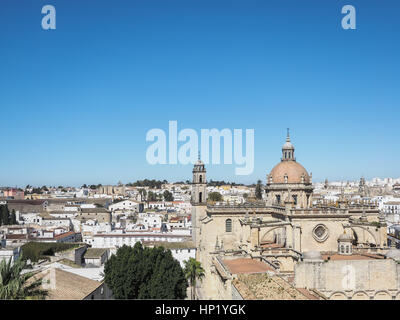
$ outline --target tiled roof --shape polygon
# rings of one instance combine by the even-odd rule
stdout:
[[[264,262],[249,258],[239,258],[235,259],[231,259],[231,260],[226,259],[222,260],[224,266],[228,269],[231,274],[254,273],[264,273],[268,271],[274,271],[270,266],[265,263]]]
[[[294,287],[282,278],[278,276],[270,276],[266,274],[242,274],[232,282],[242,297],[247,300],[304,300],[315,299],[317,298],[308,291],[302,291]]]
[[[100,286],[103,284],[98,281],[93,280],[56,268],[52,269],[54,270],[48,269],[34,276],[37,280],[38,279],[46,277],[46,280],[50,279],[50,282],[45,289],[48,290],[48,297],[45,299],[54,300],[81,300],[85,298],[89,295]],[[53,271],[54,278],[52,279],[52,273]]]

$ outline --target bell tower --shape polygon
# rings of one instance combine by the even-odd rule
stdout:
[[[202,227],[201,219],[206,216],[207,200],[207,193],[206,172],[204,164],[200,159],[200,153],[198,160],[195,164],[192,172],[193,174],[192,188],[191,193],[192,215],[192,237],[196,247],[196,258],[199,259],[200,253],[202,249],[201,240],[201,225]]]
[[[192,190],[191,195],[191,199],[192,205],[196,206],[201,205],[205,206],[206,205],[207,197],[207,192],[206,185],[207,187],[206,178],[206,172],[204,164],[200,159],[200,155],[198,160],[195,164],[192,172],[193,172]]]

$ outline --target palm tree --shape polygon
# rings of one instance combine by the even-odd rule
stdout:
[[[22,270],[26,267],[26,263],[22,256],[13,263],[11,257],[7,263],[4,258],[0,263],[0,299],[43,299],[46,295],[46,291],[40,288],[41,284],[41,279],[35,279],[32,272],[21,274]]]
[[[185,268],[184,266],[184,271],[186,279],[189,281],[191,288],[191,299],[194,300],[195,298],[195,292],[196,280],[198,279],[200,280],[205,276],[203,267],[202,267],[200,262],[196,261],[193,257],[188,259],[190,260],[184,261]]]

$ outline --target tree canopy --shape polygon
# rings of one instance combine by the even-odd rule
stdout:
[[[222,201],[223,199],[222,195],[218,192],[212,192],[208,194],[208,199],[211,201]]]
[[[14,208],[10,214],[10,212],[7,205],[0,205],[0,226],[3,225],[13,225],[17,224],[16,218],[16,214]]]
[[[153,180],[146,179],[142,180],[139,180],[133,183],[128,183],[127,186],[142,187],[149,187],[152,189],[161,189],[162,184],[166,184],[169,182],[166,180],[161,181],[157,180]]]
[[[165,202],[166,201],[174,201],[174,199],[173,195],[170,191],[166,190],[165,190],[163,194]]]
[[[209,186],[214,186],[214,187],[226,185],[237,186],[243,186],[243,184],[239,184],[234,182],[216,181],[215,181],[211,179],[207,184]]]
[[[115,298],[120,299],[182,299],[186,298],[186,292],[188,285],[185,275],[178,261],[173,258],[170,250],[160,247],[149,248],[145,247],[143,248],[140,242],[137,242],[133,248],[125,245],[118,249],[117,253],[110,258],[106,263],[104,269],[104,278],[107,285],[112,291]]]
[[[46,296],[47,292],[41,288],[42,281],[31,277],[35,274],[29,272],[27,273],[21,274],[22,270],[26,267],[26,263],[22,256],[12,263],[12,258],[7,261],[4,259],[0,261],[0,299],[42,299]]]

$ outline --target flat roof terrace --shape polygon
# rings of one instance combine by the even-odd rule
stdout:
[[[239,258],[235,259],[223,259],[222,262],[227,270],[232,274],[244,274],[261,273],[265,273],[268,271],[273,271],[275,270],[265,263],[261,261],[249,258]]]

